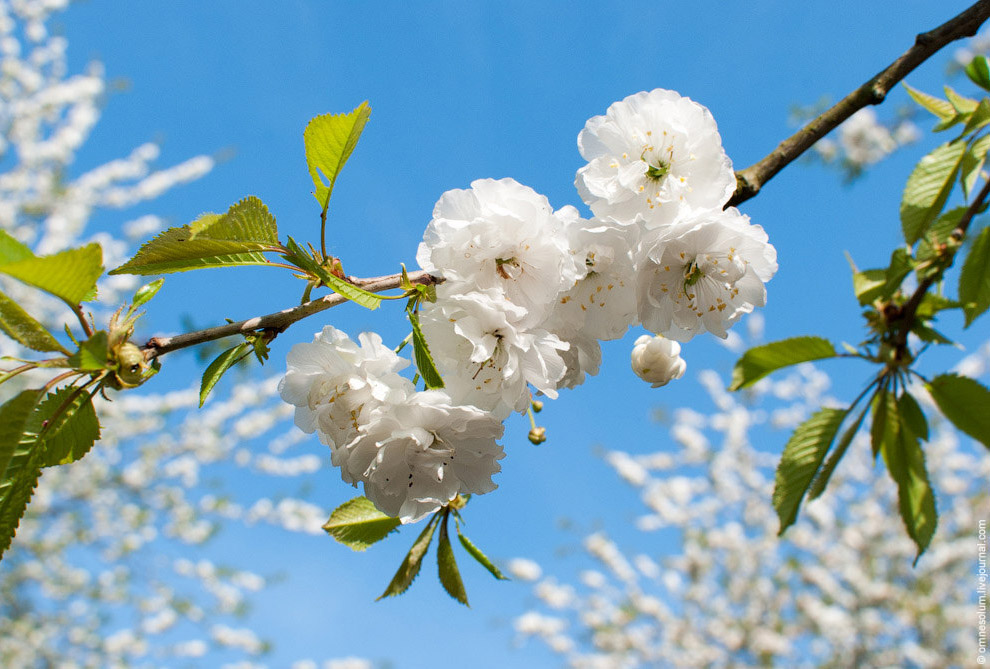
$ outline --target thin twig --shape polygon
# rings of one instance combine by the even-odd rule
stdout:
[[[951,20],[928,32],[917,35],[914,45],[890,65],[829,109],[814,119],[793,135],[779,144],[775,150],[758,162],[736,173],[737,187],[727,206],[735,206],[755,196],[769,180],[813,145],[861,108],[881,103],[892,88],[918,66],[950,42],[966,37],[973,36],[990,15],[990,0],[981,0]]]
[[[266,330],[278,333],[299,320],[343,303],[348,300],[335,292],[325,296],[282,311],[229,324],[169,337],[153,337],[143,348],[146,358],[150,359],[169,352],[234,335]],[[375,293],[400,287],[402,274],[394,274],[366,279],[356,279],[351,282],[367,291]],[[443,280],[433,276],[424,271],[408,273],[409,280],[414,284],[430,285],[439,283]]]

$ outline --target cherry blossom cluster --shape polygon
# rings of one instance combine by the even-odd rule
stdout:
[[[379,335],[363,333],[357,344],[329,325],[310,343],[299,344],[291,350],[281,396],[296,407],[296,423],[328,444],[346,482],[364,484],[366,495],[384,512],[410,523],[432,513],[459,494],[480,494],[496,488],[490,477],[500,470],[502,421],[515,412],[526,412],[535,392],[551,398],[598,372],[601,359],[600,341],[621,338],[632,325],[641,324],[656,335],[637,339],[632,362],[637,374],[657,387],[684,374],[679,344],[705,331],[723,338],[738,318],[766,302],[765,284],[777,270],[776,253],[762,228],[726,204],[735,189],[735,177],[711,114],[703,106],[671,91],[659,89],[634,95],[611,105],[605,115],[591,118],[577,139],[582,156],[589,162],[577,172],[576,188],[594,216],[586,220],[572,205],[555,210],[546,197],[511,179],[473,181],[470,188],[447,191],[438,201],[417,253],[419,265],[441,279],[435,302],[424,304],[418,318],[445,385],[443,390],[419,391],[399,372],[410,363],[383,345]]]

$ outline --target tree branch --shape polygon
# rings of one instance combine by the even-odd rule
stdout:
[[[348,301],[339,294],[332,293],[325,296],[282,311],[229,324],[169,337],[156,337],[149,340],[142,349],[147,360],[170,352],[230,336],[264,330],[280,333],[297,321]],[[400,287],[401,274],[389,275],[362,279],[356,278],[348,278],[351,282],[367,291],[376,293]],[[413,284],[432,285],[443,281],[422,270],[408,273],[408,277]]]
[[[966,37],[973,36],[990,15],[990,0],[980,0],[951,20],[928,32],[917,35],[914,45],[890,65],[832,107],[814,119],[793,135],[779,144],[775,150],[758,162],[736,173],[737,187],[727,206],[735,206],[755,196],[767,182],[786,166],[796,159],[815,143],[860,109],[881,103],[892,88],[918,66],[950,42]]]

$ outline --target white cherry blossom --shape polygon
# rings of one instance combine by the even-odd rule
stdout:
[[[705,330],[725,339],[729,327],[756,306],[764,306],[766,299],[765,284],[777,270],[776,253],[761,225],[754,225],[734,208],[723,210],[709,210],[692,213],[676,226],[659,235],[654,243],[643,246],[646,252],[638,270],[637,285],[639,316],[643,326],[656,333],[684,343]]]
[[[715,121],[705,107],[672,91],[657,89],[635,94],[611,105],[605,115],[592,117],[578,136],[580,153],[589,163],[578,171],[575,184],[582,198],[598,217],[610,217],[627,224],[640,221],[648,228],[662,227],[673,222],[684,205],[694,208],[721,208],[735,190],[736,182],[731,162],[723,150]]]
[[[659,335],[641,335],[635,342],[631,355],[631,365],[635,374],[644,380],[652,384],[653,388],[662,387],[671,381],[682,377],[686,369],[686,363],[680,356],[680,345],[676,342]]]

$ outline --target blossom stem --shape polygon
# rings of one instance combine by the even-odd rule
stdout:
[[[858,110],[870,105],[880,104],[891,89],[917,67],[950,42],[975,35],[980,26],[990,17],[990,0],[980,0],[952,19],[931,31],[917,35],[914,45],[886,68],[781,143],[768,155],[758,162],[736,173],[737,189],[726,206],[735,206],[755,196],[770,179]]]

